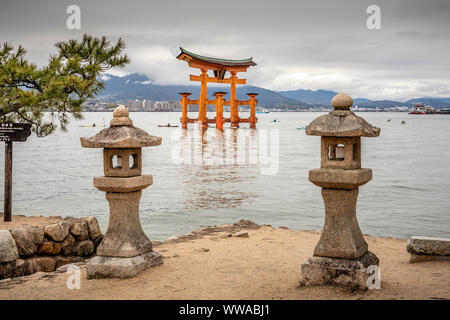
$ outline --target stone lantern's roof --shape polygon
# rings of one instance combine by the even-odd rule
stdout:
[[[88,138],[80,138],[82,147],[93,148],[136,148],[160,145],[162,138],[150,135],[145,131],[139,128],[134,127],[132,120],[128,117],[129,113],[127,109],[123,106],[118,106],[113,113],[113,118],[110,123],[110,127],[102,130],[95,136]]]
[[[334,97],[331,102],[334,108],[330,113],[320,116],[312,121],[306,128],[305,132],[309,135],[343,137],[375,137],[380,135],[380,128],[374,127],[362,118],[355,115],[350,109],[353,103],[353,99],[345,93],[340,93]]]

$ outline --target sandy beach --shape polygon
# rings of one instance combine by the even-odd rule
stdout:
[[[81,289],[67,289],[66,283],[70,273],[38,273],[24,277],[0,281],[0,299],[210,299],[450,299],[450,262],[429,262],[409,264],[409,255],[406,250],[406,239],[366,237],[370,250],[378,256],[380,260],[382,285],[380,290],[354,291],[344,288],[328,287],[299,287],[300,267],[302,262],[312,255],[313,249],[320,236],[320,231],[298,231],[282,227],[260,226],[248,221],[241,221],[235,224],[203,228],[182,236],[154,243],[154,250],[162,254],[164,258],[164,264],[145,271],[134,278],[128,279],[115,279],[87,280],[85,266],[81,265]],[[229,236],[241,231],[247,232],[249,237]]]
[[[41,216],[36,216],[14,215],[11,221],[7,222],[3,221],[4,217],[2,213],[0,213],[0,230],[8,230],[24,226],[42,226],[58,222],[63,220],[63,218],[59,216],[51,216],[47,217]]]

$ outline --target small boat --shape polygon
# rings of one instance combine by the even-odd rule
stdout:
[[[81,125],[78,127],[94,127],[105,128],[106,126],[105,119],[106,118],[102,117],[103,123],[103,125],[97,125],[94,123],[91,125]]]
[[[410,114],[426,114],[426,110],[424,105],[418,104],[417,103],[409,113]]]
[[[391,120],[392,119],[387,119],[387,122],[390,122]]]
[[[270,122],[281,122],[275,119]]]
[[[408,113],[411,114],[434,114],[438,112],[431,106],[425,106],[421,104],[418,104],[414,106],[414,108]]]
[[[94,128],[95,127],[103,128],[106,126],[102,125],[98,125],[92,124],[94,125],[81,125],[78,127],[90,127]]]
[[[266,114],[270,112],[265,109],[261,107],[257,107],[256,109],[256,113],[264,113]]]
[[[158,125],[158,127],[170,127],[170,128],[174,127],[178,127],[178,125],[172,125],[168,124],[166,125]]]
[[[304,130],[307,128],[305,127],[298,127],[295,129],[300,130]]]

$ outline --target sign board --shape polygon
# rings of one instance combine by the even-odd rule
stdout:
[[[4,141],[6,142],[10,141],[17,142],[25,142],[28,136],[30,136],[31,132],[31,124],[17,123],[0,123],[0,141]]]
[[[5,184],[4,191],[4,221],[11,221],[12,217],[12,164],[13,146],[13,142],[25,142],[27,138],[31,133],[31,124],[15,123],[0,123],[0,141],[5,141],[5,167],[4,180]]]

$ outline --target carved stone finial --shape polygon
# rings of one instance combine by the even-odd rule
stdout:
[[[133,125],[133,121],[129,118],[129,113],[127,109],[123,105],[119,105],[114,111],[113,114],[113,118],[110,122],[110,127],[117,126],[131,126]]]
[[[353,104],[353,100],[350,96],[342,92],[333,97],[333,98],[331,101],[332,106],[337,110],[349,110],[350,108]]]

